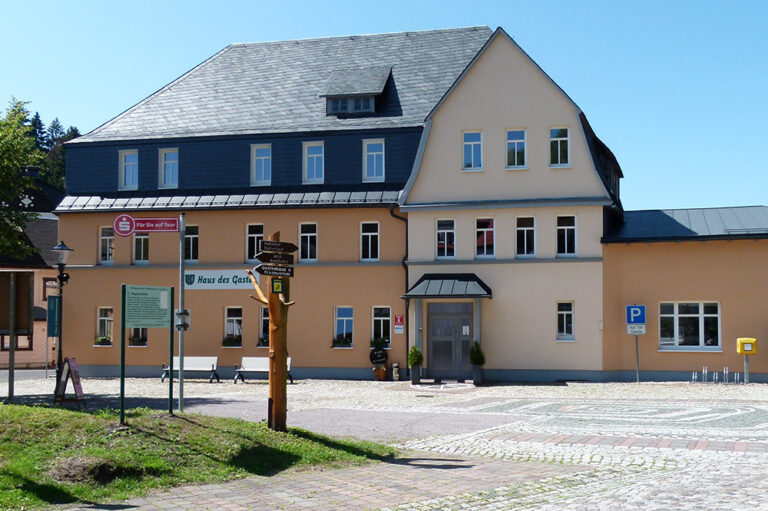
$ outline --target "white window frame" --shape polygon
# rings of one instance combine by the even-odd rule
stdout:
[[[573,301],[558,301],[556,306],[557,320],[557,331],[556,340],[562,342],[571,342],[575,341],[575,305]],[[565,317],[570,316],[571,332],[563,331],[561,333],[560,324],[560,320],[561,316]],[[560,311],[560,305],[570,305],[570,311]],[[567,323],[564,319],[563,323],[564,327]]]
[[[268,307],[261,307],[259,319],[259,338],[257,341],[257,347],[269,347],[269,312]],[[264,345],[261,341],[266,337],[266,342]],[[266,322],[266,329],[265,326],[265,320]]]
[[[299,224],[299,261],[305,263],[312,263],[318,261],[319,243],[319,230],[317,222],[303,222]],[[310,237],[314,236],[315,240],[315,257],[305,257],[307,258],[302,257],[302,253],[303,237]],[[315,233],[302,233],[302,226],[306,225],[311,225],[315,226]],[[309,248],[311,244],[308,247],[308,252],[310,252]]]
[[[102,329],[102,321],[104,324],[104,333],[109,332],[110,336],[104,335],[112,342],[114,342],[114,308],[110,306],[97,306],[97,312],[96,337],[101,337]],[[111,314],[110,316],[102,315],[102,311],[106,311],[109,310]]]
[[[475,259],[494,259],[496,256],[496,236],[495,232],[496,222],[494,217],[477,217],[475,220]],[[493,240],[493,252],[490,254],[479,254],[477,240],[482,230],[484,234],[490,232]],[[482,220],[489,220],[493,223],[491,229],[485,228],[479,228],[477,224]],[[487,253],[487,237],[484,235],[484,244],[485,250]]]
[[[659,351],[722,351],[722,307],[719,301],[713,300],[680,300],[678,301],[660,301],[658,309],[659,325]],[[698,317],[699,329],[699,345],[680,345],[679,319],[682,317]],[[717,318],[718,326],[718,343],[713,345],[706,344],[706,332],[704,326],[704,319],[708,317],[711,318]],[[674,331],[673,338],[661,338],[662,329],[661,325],[662,317],[673,318]],[[697,304],[699,308],[699,314],[679,314],[679,304]],[[717,305],[717,314],[704,313],[704,306],[712,304]],[[661,305],[673,305],[673,314],[661,314]]]
[[[251,144],[251,161],[250,184],[252,186],[271,186],[272,166],[272,145],[268,143],[266,144]],[[259,161],[263,162],[268,161],[269,163],[269,178],[257,179],[257,162]],[[261,149],[269,149],[269,157],[257,156],[257,151]],[[262,170],[264,167],[262,164]]]
[[[363,139],[363,161],[362,165],[363,169],[363,182],[384,182],[386,173],[385,154],[386,150],[385,139],[381,138],[382,139]],[[375,156],[379,154],[381,155],[381,176],[373,176],[369,175],[368,158],[369,155],[373,155],[375,161]],[[382,144],[381,153],[369,151],[369,146],[374,144]]]
[[[119,177],[118,190],[138,190],[139,169],[138,154],[138,149],[132,149],[128,150],[118,150],[119,160]],[[126,166],[135,164],[127,164],[125,160],[127,155],[135,155],[137,159],[135,166],[135,173],[136,183],[129,185],[125,184],[126,172]]]
[[[384,349],[392,349],[392,308],[387,305],[374,305],[371,309],[371,342],[375,339],[374,335],[376,331],[376,325],[377,321],[379,322],[388,321],[389,323],[388,335],[386,337],[388,341]],[[387,309],[389,312],[387,318],[379,317],[378,319],[375,315],[376,309]]]
[[[505,148],[506,150],[504,158],[505,164],[505,168],[508,169],[520,170],[527,169],[527,159],[528,155],[527,146],[527,130],[523,128],[510,128],[505,131]],[[515,155],[517,155],[517,144],[519,144],[522,143],[523,149],[523,160],[522,164],[512,165],[509,164],[509,154],[510,144],[515,144]],[[522,131],[523,135],[522,141],[517,139],[510,141],[508,137],[510,132],[517,132]]]
[[[353,349],[354,345],[354,307],[350,305],[338,305],[334,307],[334,311],[333,340],[335,341],[337,338],[339,333],[337,328],[339,319],[345,320],[345,326],[347,321],[351,321],[351,341],[349,346],[332,346],[333,349]],[[348,308],[352,310],[352,316],[350,317],[344,316],[340,318],[338,314],[339,309],[343,308]]]
[[[467,130],[462,132],[461,138],[462,142],[461,149],[461,168],[463,172],[475,172],[482,171],[484,158],[483,143],[484,137],[482,131],[476,130]],[[473,146],[478,144],[480,148],[480,161],[478,166],[474,166],[474,148],[472,151],[472,161],[473,165],[469,167],[465,167],[465,149],[467,145]],[[480,142],[467,142],[464,137],[469,134],[480,134]]]
[[[198,263],[199,259],[199,225],[185,225],[184,242],[184,249],[185,263],[190,263],[194,264]],[[193,249],[196,244],[197,248],[197,258],[186,258],[187,246],[188,239],[189,240],[190,246],[189,255],[192,256],[194,251]],[[192,227],[197,227],[197,234],[187,234],[187,229]]]
[[[158,150],[158,189],[176,189],[179,187],[180,173],[180,154],[178,148],[163,148]],[[167,183],[164,178],[165,174],[164,172],[165,168],[165,154],[173,153],[175,152],[177,157],[176,164],[176,183]]]
[[[323,141],[312,141],[310,142],[302,142],[303,155],[302,160],[302,184],[324,184],[324,164],[325,160],[324,143]],[[307,173],[309,160],[308,149],[312,147],[320,147],[322,150],[322,154],[320,155],[321,161],[320,177],[309,178]],[[313,158],[317,158],[316,154]]]
[[[577,257],[578,249],[578,231],[577,226],[578,224],[576,215],[557,215],[556,220],[556,239],[555,241],[556,257],[562,258]],[[574,238],[573,248],[572,252],[559,252],[558,240],[561,229],[565,231],[572,228],[574,233],[573,239]],[[573,218],[574,226],[558,226],[557,223],[560,218]],[[567,249],[567,234],[566,232],[565,243]]]
[[[536,218],[533,216],[520,216],[515,218],[515,257],[522,258],[531,258],[536,257],[536,247],[537,243],[536,228]],[[532,246],[532,252],[529,254],[519,252],[518,237],[520,232],[527,233],[527,231],[531,231],[533,235]],[[517,222],[521,219],[531,219],[533,223],[532,227],[520,227]],[[526,248],[527,246],[527,241],[526,242]]]
[[[456,258],[456,223],[455,219],[449,218],[437,218],[435,224],[435,257],[439,260],[452,260]],[[453,237],[453,255],[440,255],[439,251],[440,233],[452,233]],[[454,227],[450,230],[439,230],[438,226],[440,221],[451,221]],[[447,252],[447,237],[445,241],[446,245],[446,254]]]
[[[149,264],[149,233],[134,233],[133,240],[133,263],[137,265],[144,265]],[[142,245],[146,244],[147,259],[137,259],[137,247],[139,243],[139,240],[143,240]]]
[[[263,224],[259,223],[250,223],[246,225],[246,233],[245,256],[245,261],[250,263],[257,262],[256,256],[259,252],[259,240],[264,240],[264,228]],[[251,238],[254,238],[254,250],[253,258],[249,257],[249,250]],[[252,226],[257,227],[261,227],[261,234],[251,234],[250,229]]]
[[[243,347],[243,307],[238,305],[224,306],[224,334],[222,338],[230,335],[235,336],[240,335],[240,346],[226,346],[230,348]],[[240,311],[240,315],[231,317],[229,315],[229,310],[236,310],[236,309]],[[230,323],[234,323],[232,329],[233,333],[229,333],[230,327]],[[238,327],[240,332],[236,333]]]
[[[360,261],[371,262],[380,261],[381,248],[380,223],[377,221],[365,221],[360,223],[360,246],[359,259]],[[369,257],[371,252],[370,243],[372,237],[376,237],[376,257],[370,257],[365,258],[363,254],[366,243],[368,246]],[[376,225],[376,233],[367,233],[363,231],[363,225]]]
[[[104,265],[110,265],[114,264],[114,250],[115,236],[113,227],[109,226],[103,226],[99,228],[99,244],[98,248],[99,252],[99,264]],[[112,230],[112,235],[104,235],[104,229],[108,229]],[[104,256],[103,249],[105,241],[107,250],[106,259]]]
[[[549,137],[550,144],[549,151],[549,168],[569,168],[571,165],[571,158],[570,154],[571,150],[570,137],[571,131],[569,127],[565,126],[553,126],[548,129],[550,130]],[[552,163],[552,147],[551,149],[552,142],[557,142],[559,159],[558,163]],[[566,162],[562,163],[562,155],[560,151],[560,141],[566,141]],[[567,137],[552,137],[552,130],[559,130],[563,129],[567,131]]]

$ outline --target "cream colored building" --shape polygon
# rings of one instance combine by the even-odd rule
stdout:
[[[472,375],[467,353],[472,342],[478,340],[486,356],[485,378],[496,380],[549,380],[599,377],[602,372],[602,238],[604,223],[619,215],[618,182],[622,171],[606,146],[596,136],[579,108],[502,29],[498,29],[430,113],[411,177],[400,200],[402,212],[408,212],[409,339],[424,352],[426,376],[441,378],[466,378]]]

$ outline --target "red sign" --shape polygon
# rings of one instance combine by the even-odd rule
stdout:
[[[399,326],[401,327],[404,326],[404,316],[402,315],[395,315],[394,320],[394,324],[396,327]]]
[[[179,219],[174,217],[166,218],[134,218],[130,215],[126,214],[120,214],[114,219],[113,226],[115,233],[121,236],[129,236],[135,232],[179,232]]]

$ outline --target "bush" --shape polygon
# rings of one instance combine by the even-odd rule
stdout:
[[[472,345],[469,352],[470,363],[475,366],[483,366],[485,363],[485,356],[478,342],[476,340]]]
[[[223,346],[241,346],[242,344],[242,337],[239,335],[228,335],[224,337],[223,342]]]
[[[408,356],[408,363],[410,367],[417,366],[421,366],[423,362],[423,355],[421,351],[418,347],[414,345],[410,349]]]
[[[103,336],[100,336],[95,338],[94,344],[96,345],[103,346],[109,346],[112,344],[111,339],[108,338]]]

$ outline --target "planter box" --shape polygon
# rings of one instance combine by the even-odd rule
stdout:
[[[421,376],[421,366],[413,366],[410,368],[411,380],[412,385],[415,385],[420,384]]]
[[[477,386],[482,384],[482,366],[473,366],[473,384]]]

